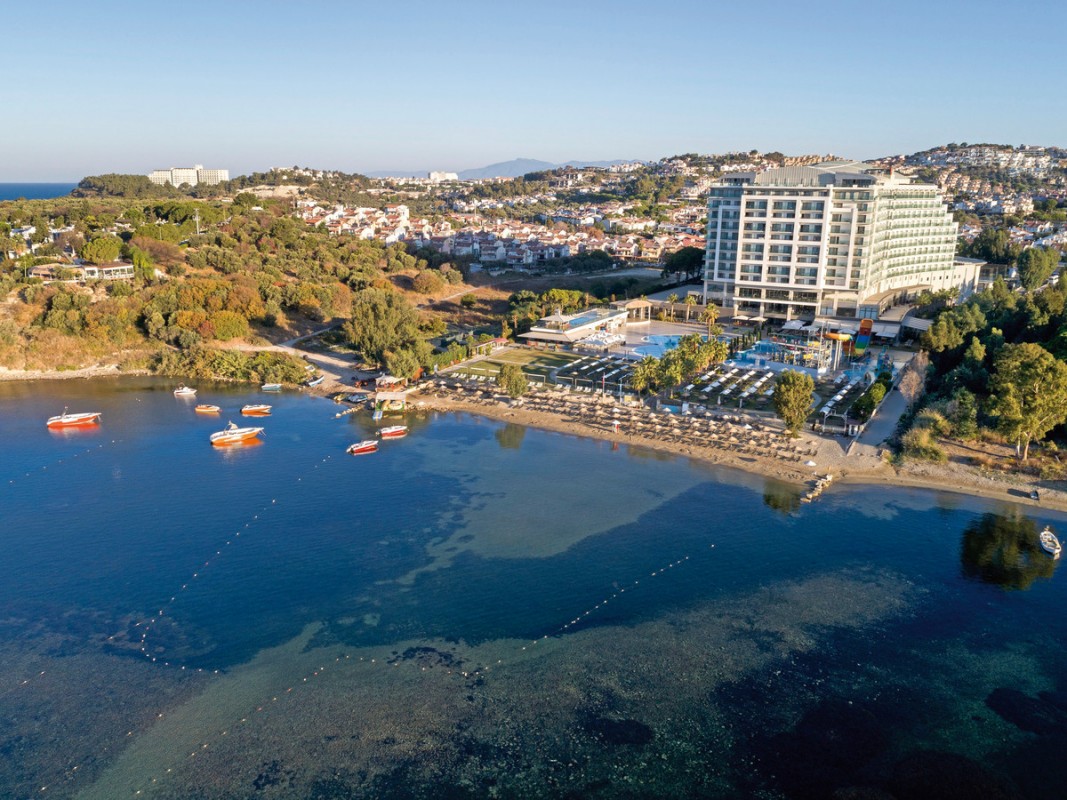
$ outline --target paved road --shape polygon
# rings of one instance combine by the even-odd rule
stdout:
[[[858,439],[856,445],[877,448],[894,433],[899,419],[907,409],[907,402],[902,393],[894,389],[889,394],[878,409],[876,416],[869,421]]]

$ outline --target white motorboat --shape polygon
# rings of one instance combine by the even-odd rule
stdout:
[[[65,408],[63,414],[50,417],[47,421],[47,427],[52,428],[80,427],[94,425],[98,423],[101,416],[101,412],[91,412],[69,413]]]
[[[1062,549],[1061,544],[1049,526],[1047,526],[1039,535],[1040,546],[1055,559],[1059,559]]]
[[[180,397],[191,397],[196,395],[196,389],[180,384],[173,392],[174,395]]]
[[[209,441],[216,446],[221,446],[246,443],[257,439],[264,430],[262,427],[239,427],[231,421],[224,430],[211,434]]]

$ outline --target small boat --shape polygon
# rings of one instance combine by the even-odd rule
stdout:
[[[1040,502],[1040,495],[1038,489],[1031,489],[1030,495],[1030,499]]]
[[[47,421],[47,427],[52,428],[83,427],[97,424],[101,416],[101,412],[91,412],[69,413],[65,408],[62,414],[50,417]]]
[[[195,408],[195,413],[210,414],[215,414],[219,413],[221,409],[218,405],[208,404],[198,404]]]
[[[268,416],[271,414],[272,406],[265,404],[250,404],[242,406],[241,415],[252,416]]]
[[[216,446],[221,446],[244,443],[257,439],[264,429],[260,427],[239,427],[231,421],[224,430],[212,434],[209,439],[212,444]]]
[[[261,391],[272,392],[280,392],[282,388],[282,383],[264,383],[261,387]]]
[[[194,388],[188,387],[182,384],[173,391],[174,396],[189,397],[195,396],[197,390]]]
[[[1039,535],[1040,546],[1055,559],[1059,559],[1062,549],[1061,544],[1049,526],[1046,526],[1044,530]]]
[[[407,425],[395,425],[382,428],[378,431],[378,435],[383,439],[390,438],[401,438],[407,435],[408,429]]]
[[[306,383],[306,386],[311,387],[317,386],[324,382],[325,378],[325,375],[321,375],[313,379],[309,379]]]
[[[365,440],[354,444],[353,444],[348,447],[346,452],[353,455],[376,452],[378,449],[379,444],[377,440]]]

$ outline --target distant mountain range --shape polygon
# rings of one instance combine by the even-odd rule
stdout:
[[[519,158],[508,161],[496,163],[484,167],[464,170],[457,173],[459,178],[465,180],[473,180],[493,178],[516,178],[531,172],[555,169],[566,166],[581,167],[605,167],[628,162],[627,160],[595,161],[573,160],[558,163],[554,163],[528,158]],[[366,173],[367,177],[378,178],[425,177],[430,170],[380,170]]]

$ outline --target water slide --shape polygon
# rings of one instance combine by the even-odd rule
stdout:
[[[856,357],[863,356],[870,342],[873,328],[873,320],[866,318],[861,321],[859,331],[853,343],[852,351],[852,355]]]

